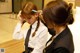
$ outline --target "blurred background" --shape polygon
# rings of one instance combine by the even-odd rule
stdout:
[[[21,40],[13,40],[12,35],[15,27],[18,21],[17,16],[18,13],[21,9],[25,2],[31,1],[31,2],[35,3],[38,7],[39,10],[42,10],[48,2],[53,1],[51,0],[0,0],[0,50],[3,49],[5,53],[22,53],[23,50],[24,52],[24,43],[23,39]],[[69,29],[70,28],[73,35],[74,44],[75,48],[75,52],[73,53],[80,53],[80,0],[63,0],[66,1],[68,3],[73,3],[73,12],[75,21],[74,22],[72,25],[69,25]]]

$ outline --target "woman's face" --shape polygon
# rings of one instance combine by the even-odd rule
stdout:
[[[37,14],[31,15],[27,15],[23,14],[22,16],[26,21],[27,22],[30,24],[32,24],[37,20],[38,16]]]

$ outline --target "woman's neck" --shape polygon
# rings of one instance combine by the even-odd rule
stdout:
[[[56,34],[58,34],[62,32],[66,27],[64,26],[56,26],[55,29],[56,30]]]

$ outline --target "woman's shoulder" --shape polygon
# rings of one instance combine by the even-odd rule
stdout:
[[[54,53],[70,53],[68,49],[64,47],[59,47],[55,49],[54,48]]]
[[[40,27],[44,29],[48,29],[47,28],[44,23],[40,21]]]

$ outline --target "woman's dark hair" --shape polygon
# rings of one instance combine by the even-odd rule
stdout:
[[[37,11],[37,6],[31,2],[28,2],[23,6],[21,14],[24,14],[29,16],[27,17],[26,18],[30,17],[30,15],[34,15]],[[32,37],[34,37],[37,30],[38,30],[40,23],[39,19],[38,17],[38,22],[35,30],[32,35]]]
[[[58,25],[61,25],[72,24],[74,20],[73,18],[72,9],[72,5],[68,5],[65,1],[61,0],[60,1],[56,0],[58,1],[53,1],[49,2],[43,10],[43,17],[46,23],[49,23],[47,22],[52,23],[53,23],[53,22]]]

